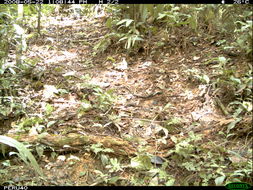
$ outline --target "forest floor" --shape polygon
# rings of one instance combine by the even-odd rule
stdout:
[[[46,154],[37,160],[47,177],[46,181],[32,176],[29,168],[19,162],[22,167],[16,168],[12,179],[16,184],[43,185],[102,185],[112,179],[115,174],[121,178],[109,183],[116,185],[121,181],[120,185],[127,185],[127,181],[138,177],[144,179],[143,174],[136,175],[135,170],[126,167],[110,172],[101,164],[101,156],[93,152],[104,153],[110,149],[116,152],[120,145],[114,142],[121,142],[127,154],[109,153],[112,158],[117,158],[123,165],[127,165],[129,158],[144,150],[154,156],[153,164],[160,168],[160,158],[169,159],[168,151],[176,145],[169,137],[187,138],[190,132],[202,135],[202,143],[215,142],[220,143],[218,135],[232,119],[225,116],[215,102],[215,96],[209,84],[199,83],[191,72],[196,68],[212,76],[213,69],[211,64],[202,64],[209,60],[222,54],[218,48],[212,42],[208,36],[196,37],[197,42],[193,43],[193,36],[187,36],[184,32],[171,41],[166,41],[163,47],[155,47],[155,42],[161,38],[161,32],[148,41],[147,48],[132,55],[126,53],[125,49],[113,46],[102,53],[95,53],[94,47],[99,40],[105,37],[108,32],[102,18],[86,19],[75,19],[64,17],[60,19],[52,16],[43,27],[44,33],[37,41],[30,44],[26,56],[31,60],[37,60],[36,67],[43,69],[37,72],[42,74],[38,81],[24,78],[23,82],[27,84],[27,90],[33,101],[30,112],[34,115],[48,112],[47,122],[51,124],[47,126],[46,132],[56,138],[73,134],[80,136],[92,136],[95,146],[79,151],[56,151],[55,155]],[[188,173],[182,174],[180,170],[175,167],[177,163],[173,161],[169,167],[171,173],[176,179],[175,185],[183,185],[182,180],[187,177]],[[36,136],[39,132],[30,130],[27,138]],[[241,57],[233,57],[232,64],[238,61]],[[192,176],[192,180],[198,180],[196,176]],[[54,108],[50,111],[48,105],[49,104]]]

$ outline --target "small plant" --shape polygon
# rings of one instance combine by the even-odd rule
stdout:
[[[239,76],[238,75],[235,68],[227,68],[227,64],[229,60],[224,57],[213,58],[212,61],[217,61],[218,64],[213,66],[215,75],[218,76],[216,80],[212,81],[213,86],[217,89],[215,91],[218,95],[221,100],[217,101],[225,115],[230,115],[235,119],[227,127],[227,132],[228,136],[226,137],[232,136],[237,134],[231,132],[232,129],[236,129],[236,126],[240,124],[243,120],[243,117],[249,115],[252,111],[252,101],[253,97],[252,90],[252,85],[253,81],[252,74],[252,66],[248,64],[249,70]],[[250,126],[244,126],[244,131],[250,131]]]
[[[81,106],[79,107],[77,113],[78,111],[78,117],[79,117],[83,116],[86,112],[92,109],[92,105],[91,102],[85,99],[83,99],[81,102]],[[83,97],[85,98],[85,96]]]
[[[94,95],[97,97],[96,102],[97,104],[94,106],[96,107],[104,111],[105,111],[111,107],[111,106],[116,100],[117,99],[113,92],[114,91],[110,89],[106,91],[102,90],[100,87],[96,87],[95,89],[94,87]]]
[[[22,121],[16,126],[18,131],[20,132],[24,131],[28,131],[33,127],[37,128],[35,127],[39,128],[38,129],[43,126],[45,125],[43,125],[45,121],[45,120],[39,117],[32,117],[30,118],[26,118],[22,120],[24,121]]]
[[[171,9],[172,10],[166,11],[162,12],[164,13],[159,13],[159,15],[157,19],[158,20],[161,22],[165,22],[167,25],[167,26],[171,28],[171,29],[178,26],[186,25],[190,23],[192,27],[192,25],[194,25],[193,21],[195,20],[187,19],[191,17],[192,16],[188,14],[184,14],[178,11],[181,9],[177,6],[173,6],[172,4]],[[196,28],[195,26],[194,28]]]
[[[215,69],[215,74],[220,75],[221,78],[225,78],[229,77],[234,74],[235,71],[234,70],[227,67],[227,63],[231,60],[226,58],[227,57],[219,56],[221,57],[216,57],[211,59],[204,63],[205,64],[215,64],[211,67]]]
[[[104,35],[106,36],[102,39],[93,47],[94,51],[93,56],[94,56],[99,53],[103,53],[112,43],[112,39],[115,38],[116,34],[115,33],[111,33],[106,35]]]
[[[196,135],[192,132],[189,132],[189,138],[185,139],[186,140],[181,140],[177,138],[174,136],[171,137],[171,140],[176,143],[175,150],[171,150],[170,149],[169,154],[174,153],[176,153],[176,155],[182,157],[182,158],[186,158],[192,156],[194,154],[195,148],[194,144],[200,140],[201,140],[201,136],[200,135]]]
[[[94,108],[100,109],[104,111],[108,110],[113,104],[117,99],[116,95],[114,94],[112,89],[107,90],[103,90],[102,88],[95,84],[91,82],[90,81],[91,77],[88,75],[86,75],[81,77],[81,79],[85,81],[79,85],[80,90],[82,94],[82,103],[78,110],[80,116],[84,114],[91,109]]]
[[[185,71],[187,75],[189,80],[196,83],[201,83],[208,84],[210,83],[210,79],[209,78],[206,74],[201,74],[203,73],[199,70],[194,68],[193,69],[189,69]]]
[[[150,170],[152,167],[151,161],[150,157],[146,154],[145,153],[141,153],[139,154],[135,157],[131,159],[131,166],[132,168],[136,168],[138,170]]]
[[[238,158],[242,158],[240,155],[236,154],[231,154],[231,150],[227,149],[220,145],[216,145],[212,140],[207,143],[202,144],[202,137],[191,132],[190,132],[188,138],[171,136],[172,142],[175,142],[175,148],[168,151],[168,155],[170,155],[171,161],[175,161],[178,167],[189,172],[188,176],[184,180],[184,184],[187,185],[193,184],[191,185],[223,185],[230,182],[237,181],[243,181],[243,179],[249,179],[252,174],[252,163],[251,158],[245,161],[244,159],[238,160]],[[227,159],[232,159],[232,166],[227,161]],[[237,159],[234,159],[235,155],[236,155]]]
[[[117,159],[118,158],[110,158],[110,163],[105,167],[110,170],[108,171],[111,173],[120,171],[124,171],[123,170],[120,163]]]
[[[119,40],[119,42],[122,41],[126,41],[125,46],[125,48],[129,50],[131,48],[135,46],[135,42],[137,41],[141,41],[143,40],[142,36],[138,30],[137,31],[137,27],[143,23],[140,22],[136,24],[135,24],[134,20],[130,19],[124,19],[115,24],[119,26],[118,29],[122,28],[120,27],[125,27],[125,28],[128,32],[123,34]]]
[[[180,118],[174,117],[170,119],[165,122],[165,126],[164,127],[169,131],[167,132],[172,133],[178,131],[178,129],[181,125],[182,123],[182,119]]]
[[[94,171],[97,175],[97,177],[95,183],[92,184],[92,186],[103,183],[110,184],[111,184],[115,185],[119,178],[120,177],[116,176],[112,177],[111,175],[107,174],[105,174],[99,170],[94,170]]]
[[[105,148],[104,149],[103,144],[99,143],[95,144],[92,144],[88,149],[93,152],[97,155],[99,153],[110,153],[115,152],[111,149],[109,148]]]
[[[143,25],[143,23],[141,22],[135,23],[135,21],[131,19],[123,19],[117,22],[109,22],[110,20],[109,18],[106,25],[110,28],[112,28],[112,25],[118,26],[117,31],[114,31],[109,34],[108,34],[102,39],[94,46],[94,51],[95,49],[94,55],[98,53],[103,52],[111,45],[114,43],[124,41],[125,43],[125,49],[129,50],[132,48],[137,47],[139,41],[143,41],[143,36],[137,28]]]
[[[248,20],[244,22],[241,21],[237,21],[236,24],[238,24],[240,26],[239,28],[235,30],[235,34],[236,33],[238,37],[235,43],[233,44],[238,47],[239,47],[242,52],[244,52],[251,57],[252,57],[252,20]],[[252,16],[252,13],[251,14]]]
[[[18,151],[18,153],[14,152],[10,153],[13,155],[14,154],[16,155],[25,162],[28,166],[32,166],[34,168],[35,172],[41,176],[43,176],[43,175],[42,171],[34,157],[28,149],[21,143],[17,141],[16,140],[9,137],[0,135],[0,143],[16,148]],[[3,151],[3,146],[2,149]]]
[[[46,115],[49,116],[51,115],[54,110],[54,107],[52,105],[48,104],[46,104],[45,109]]]

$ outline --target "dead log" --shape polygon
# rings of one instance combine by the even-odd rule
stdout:
[[[69,134],[65,136],[53,134],[42,134],[35,136],[30,136],[25,134],[17,135],[13,134],[9,135],[8,136],[15,139],[20,142],[27,142],[32,145],[41,144],[49,146],[55,151],[57,151],[61,152],[62,151],[66,152],[71,151],[79,151],[84,150],[83,146],[88,145],[100,143],[102,144],[104,148],[109,148],[113,150],[115,152],[111,153],[118,156],[129,156],[134,155],[137,151],[135,147],[129,142],[116,137],[106,136],[82,135],[84,134],[69,133],[71,134]]]

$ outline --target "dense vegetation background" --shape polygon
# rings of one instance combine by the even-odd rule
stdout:
[[[224,185],[230,182],[246,182],[252,185],[252,5],[178,5],[133,4],[129,5],[0,5],[0,147],[0,185],[179,185]]]

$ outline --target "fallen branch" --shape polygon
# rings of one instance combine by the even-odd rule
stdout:
[[[104,137],[91,135],[87,135],[71,133],[66,136],[58,135],[46,134],[42,134],[37,136],[19,135],[7,135],[19,141],[20,142],[27,142],[31,144],[43,144],[51,147],[56,151],[70,151],[83,150],[84,145],[87,145],[100,143],[102,144],[104,148],[109,148],[115,151],[111,154],[127,156],[134,155],[137,150],[127,141],[123,140],[119,138],[107,136]]]

